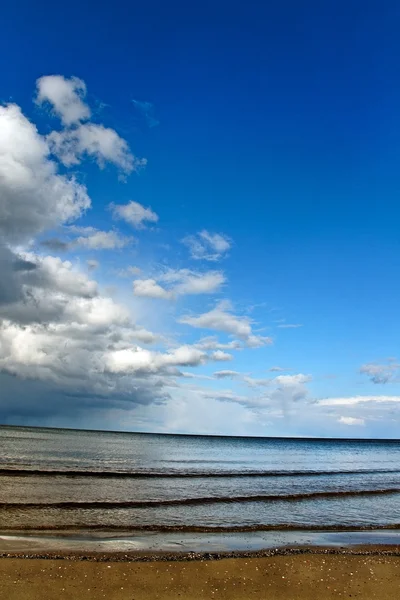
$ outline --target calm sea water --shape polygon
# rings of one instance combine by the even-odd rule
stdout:
[[[133,531],[141,530],[212,531],[323,528],[400,526],[400,442],[209,437],[97,432],[33,428],[0,427],[0,531],[64,530]]]

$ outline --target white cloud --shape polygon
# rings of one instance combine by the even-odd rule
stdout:
[[[167,370],[173,364],[193,365],[206,359],[206,355],[197,349],[183,347],[167,353],[153,353],[154,365],[148,368],[146,378],[135,379],[131,366],[126,372],[120,367],[112,373],[108,367],[123,351],[133,351],[137,349],[132,340],[148,343],[160,342],[160,337],[133,322],[128,310],[107,297],[100,295],[97,284],[70,262],[49,256],[42,257],[31,253],[18,256],[7,250],[3,255],[5,267],[12,265],[12,270],[5,269],[2,274],[8,273],[7,290],[12,292],[2,304],[0,291],[0,373],[2,389],[0,414],[18,414],[18,410],[27,411],[32,397],[36,398],[35,414],[44,409],[46,417],[56,414],[69,415],[91,409],[95,398],[103,409],[127,402],[134,406],[140,403],[161,402],[168,396],[165,386],[167,379],[175,376]],[[29,379],[26,396],[19,394],[17,403],[12,393],[9,402],[5,385],[21,379]],[[36,383],[41,381],[40,396],[32,396],[32,390],[38,389]],[[141,350],[143,357],[147,351]],[[4,380],[10,375],[15,377]]]
[[[133,156],[126,142],[114,130],[91,122],[84,81],[54,76],[39,79],[37,103],[49,103],[64,125],[61,130],[43,137],[15,104],[0,106],[0,421],[26,422],[37,418],[37,423],[62,424],[66,414],[71,424],[84,422],[81,417],[86,412],[87,424],[92,427],[101,411],[104,416],[103,424],[113,423],[112,416],[118,410],[123,426],[137,415],[138,405],[149,406],[160,423],[160,412],[165,411],[161,427],[197,430],[202,426],[210,432],[239,430],[264,433],[264,423],[272,425],[267,433],[292,431],[310,421],[310,428],[329,422],[342,435],[348,434],[345,426],[365,426],[365,435],[369,434],[371,423],[386,434],[386,424],[393,422],[392,432],[398,424],[399,396],[359,396],[312,399],[308,387],[311,377],[305,374],[282,375],[283,367],[270,367],[277,377],[261,378],[234,370],[217,370],[213,376],[186,372],[214,361],[214,367],[234,358],[230,351],[263,346],[273,341],[268,337],[259,335],[258,325],[246,314],[237,314],[230,303],[225,301],[181,318],[182,323],[222,333],[220,339],[211,335],[191,345],[181,342],[177,348],[161,311],[153,311],[154,305],[132,298],[123,306],[108,296],[93,278],[100,263],[92,257],[94,250],[123,248],[132,241],[115,230],[104,231],[91,227],[71,226],[91,205],[85,186],[59,170],[59,160],[67,167],[80,165],[83,159],[92,159],[101,167],[110,162],[127,174],[145,164]],[[225,281],[224,272],[217,270],[164,269],[161,273],[133,281],[135,295],[168,299],[219,292]],[[233,242],[225,235],[204,230],[185,239],[193,258],[215,261],[227,256]],[[158,216],[152,209],[135,202],[112,205],[113,215],[138,229],[158,223]],[[368,363],[359,370],[375,383],[398,382],[399,366],[395,359],[383,363]],[[49,236],[40,249],[49,248],[55,253],[83,248],[90,251],[74,262],[34,252],[46,231]],[[150,323],[160,322],[169,332],[168,339],[149,330],[137,318],[136,310],[150,316]],[[118,272],[135,279],[142,271],[131,264]],[[280,321],[279,328],[295,328],[301,325]],[[279,422],[289,424],[293,429],[279,429]],[[241,391],[213,389],[226,385]],[[235,414],[235,426],[228,420]],[[154,420],[148,422],[149,429],[154,428]],[[66,241],[57,238],[61,231]],[[157,344],[148,350],[145,344]],[[173,405],[175,416],[168,412]]]
[[[208,312],[202,314],[198,316],[188,316],[180,318],[180,322],[191,325],[192,327],[210,329],[220,331],[237,336],[242,339],[248,339],[252,333],[250,318],[242,316],[240,317],[232,314],[232,307],[229,301],[224,300],[218,303],[216,307]]]
[[[184,371],[180,372],[180,376],[187,379],[195,379],[202,380],[213,381],[214,378],[210,376],[202,374],[195,372],[196,373],[190,372],[182,372]]]
[[[286,370],[288,370],[281,367],[277,366],[274,366],[268,369],[269,372],[281,372]]]
[[[184,366],[197,366],[204,363],[207,359],[207,355],[195,348],[186,345],[186,346],[179,347],[168,353],[152,352],[139,347],[135,348],[129,348],[113,352],[107,357],[106,366],[107,370],[113,373],[132,373],[130,372],[142,373],[157,372],[167,367]]]
[[[135,280],[133,284],[134,294],[138,296],[157,298],[169,300],[173,299],[179,296],[212,293],[216,292],[224,282],[225,278],[222,272],[216,271],[211,271],[203,273],[195,272],[188,269],[180,269],[176,270],[170,269],[164,273],[153,278]],[[157,282],[159,281],[167,285],[167,287],[162,286]]]
[[[252,331],[251,321],[248,317],[242,316],[237,316],[232,313],[232,304],[225,300],[218,303],[216,307],[210,311],[196,316],[185,316],[181,318],[179,322],[198,328],[210,329],[227,333],[238,337],[244,341],[248,346],[252,347],[259,346],[271,343],[271,339],[259,336],[255,336]]]
[[[91,226],[83,227],[71,225],[65,228],[68,235],[68,240],[64,240],[57,238],[51,238],[42,242],[40,244],[54,252],[61,252],[72,251],[81,248],[89,250],[111,250],[124,248],[135,241],[133,237],[124,236],[115,230],[107,231],[99,230]],[[94,270],[96,261],[92,261],[90,269]],[[87,263],[89,267],[89,261]]]
[[[132,332],[132,337],[142,343],[148,344],[152,344],[156,343],[160,341],[160,336],[155,334],[152,332],[142,327],[139,327]]]
[[[270,345],[273,343],[273,339],[271,337],[267,336],[252,335],[247,338],[246,342],[246,346],[250,348],[258,348],[266,345]]]
[[[225,276],[220,272],[214,271],[201,274],[187,272],[183,278],[181,283],[176,286],[175,289],[176,293],[181,294],[196,294],[213,293],[219,290],[221,286],[225,281]]]
[[[357,426],[361,426],[365,425],[365,419],[361,418],[357,418],[348,416],[341,416],[338,420],[338,422],[342,424],[351,426],[355,425]]]
[[[172,292],[168,291],[162,287],[154,279],[148,278],[150,279],[138,279],[133,282],[133,292],[135,296],[163,299],[168,300],[174,297]]]
[[[290,377],[280,376],[270,380],[258,380],[242,376],[244,381],[250,385],[256,391],[257,395],[239,395],[229,391],[213,393],[215,397],[222,401],[236,402],[260,414],[289,415],[296,405],[303,403],[308,399],[309,393],[305,384],[313,379],[308,375],[298,374]],[[260,394],[257,390],[258,387],[267,385],[269,390]],[[236,377],[242,377],[239,373]]]
[[[261,417],[267,415],[277,417],[287,416],[295,410],[296,405],[300,405],[304,408],[305,402],[308,398],[308,390],[304,383],[310,380],[309,376],[299,375],[297,379],[293,379],[292,383],[286,382],[280,382],[274,379],[269,382],[269,388],[267,392],[259,393],[257,386],[253,386],[256,395],[250,393],[246,394],[238,394],[230,390],[207,390],[201,393],[207,397],[211,397],[222,402],[228,402],[237,403],[255,413]],[[235,374],[230,377],[241,378],[240,374]]]
[[[207,230],[203,230],[195,235],[186,236],[182,241],[188,248],[192,258],[199,260],[202,259],[211,261],[215,261],[223,258],[232,246],[232,241],[227,235],[208,232]]]
[[[373,383],[378,384],[383,384],[388,383],[392,381],[398,381],[400,376],[400,365],[393,361],[389,361],[385,364],[369,363],[362,365],[360,369],[360,373],[368,376]]]
[[[369,396],[361,396],[343,397],[327,398],[316,401],[319,406],[351,406],[359,404],[368,403],[375,403],[379,404],[386,403],[400,403],[400,396],[376,396],[373,395]]]
[[[244,374],[237,371],[231,370],[222,370],[214,373],[214,377],[218,379],[222,379],[227,378],[240,380],[245,383],[251,388],[270,386],[274,379],[257,379]]]
[[[208,353],[196,346],[183,345],[169,350],[149,351],[136,344],[165,344],[166,340],[136,322],[128,309],[100,292],[98,284],[89,276],[100,264],[94,258],[86,260],[84,273],[77,265],[56,257],[20,251],[19,255],[10,247],[0,246],[2,276],[0,284],[0,374],[2,389],[11,389],[15,382],[30,379],[27,394],[11,394],[4,392],[0,406],[0,417],[25,411],[42,412],[50,417],[55,414],[79,414],[91,405],[111,408],[165,401],[181,374],[178,367],[195,367],[209,361],[231,360],[232,356],[218,348]],[[33,242],[37,235],[67,225],[65,241],[52,237],[43,243],[55,252],[84,248],[89,250],[122,248],[132,240],[114,231],[102,231],[92,227],[79,227],[69,224],[80,217],[90,204],[86,189],[74,179],[57,173],[57,161],[51,158],[51,152],[67,166],[79,164],[84,156],[92,156],[102,167],[105,161],[112,162],[128,173],[137,165],[126,143],[112,130],[83,121],[90,117],[90,111],[84,102],[85,90],[83,82],[56,77],[38,81],[38,103],[48,101],[67,128],[43,138],[15,105],[0,107],[0,209],[2,241],[21,244]],[[203,273],[180,269],[162,273],[166,290],[155,280],[134,281],[135,293],[166,296],[216,292],[226,279],[218,270]],[[157,215],[150,209],[142,207],[138,214],[138,203],[115,208],[120,215],[139,227],[157,220]],[[130,275],[137,276],[139,269],[132,267],[125,270]],[[34,408],[29,406],[31,400],[37,403]]]
[[[239,377],[240,377],[240,373],[236,371],[230,370],[220,370],[222,371],[218,371],[214,372],[214,377],[218,379],[222,379],[227,378],[233,379]]]
[[[36,256],[32,253],[25,253],[23,256],[24,260],[29,261],[37,267],[25,273],[24,280],[24,285],[29,285],[47,290],[60,292],[72,296],[77,296],[87,298],[91,298],[98,295],[98,287],[96,282],[90,279],[69,261],[62,261],[59,257],[47,256],[44,257]]]
[[[275,377],[273,381],[281,385],[286,386],[301,385],[311,381],[312,377],[310,375],[306,375],[299,373],[301,374],[289,375],[282,375]]]
[[[122,219],[137,229],[144,229],[147,223],[154,223],[158,222],[159,217],[151,208],[147,208],[135,201],[130,201],[129,203],[122,205],[112,203],[110,206],[114,219]]]
[[[246,407],[247,408],[253,408],[258,401],[256,398],[250,398],[245,395],[241,395],[236,393],[231,390],[211,390],[205,389],[198,393],[206,398],[211,398],[223,402],[236,403]]]
[[[221,350],[217,350],[213,352],[212,352],[211,356],[213,360],[218,361],[228,361],[233,360],[233,356],[232,355]]]
[[[105,297],[97,297],[89,301],[83,298],[75,299],[67,305],[64,312],[67,319],[71,321],[96,326],[94,327],[106,328],[112,325],[129,326],[129,314],[126,308],[115,303],[111,298]]]
[[[146,160],[137,158],[132,154],[126,141],[119,136],[115,130],[102,125],[88,122],[82,123],[90,118],[91,114],[89,107],[84,101],[86,94],[86,87],[83,81],[75,77],[68,79],[58,75],[43,77],[37,80],[37,103],[49,102],[52,106],[54,113],[60,117],[65,128],[60,131],[52,131],[47,137],[47,143],[52,153],[67,167],[78,165],[84,157],[94,158],[100,168],[104,168],[106,163],[112,163],[124,172],[128,174],[145,166]]]
[[[97,124],[85,123],[75,128],[51,132],[47,137],[50,148],[52,152],[64,165],[68,167],[79,164],[84,157],[87,156],[95,160],[100,168],[104,168],[106,162],[112,163],[119,168],[125,173],[129,174],[133,171],[137,171],[146,165],[146,159],[138,159],[133,156],[126,141],[119,136],[115,130]]]
[[[0,231],[3,241],[20,242],[28,241],[44,231],[79,218],[91,204],[85,187],[72,178],[57,174],[57,166],[49,157],[49,148],[45,139],[39,135],[35,126],[26,119],[18,106],[12,105],[0,106]]]
[[[64,125],[68,126],[90,118],[91,114],[90,109],[84,101],[86,94],[86,86],[83,80],[76,77],[66,78],[60,75],[54,75],[50,76],[43,76],[37,80],[37,103],[49,102],[52,106],[54,111],[61,119]]]
[[[198,348],[206,350],[239,350],[243,347],[240,341],[236,340],[232,340],[228,342],[219,342],[215,336],[209,336],[199,340],[196,344]]]
[[[74,227],[69,229],[74,232],[83,234],[74,239],[69,245],[70,248],[79,247],[94,250],[109,250],[122,248],[130,244],[134,240],[130,237],[121,236],[117,231],[104,231],[98,230],[92,227]]]
[[[213,293],[219,290],[221,286],[225,281],[225,275],[220,271],[197,272],[187,269],[180,269],[176,270],[170,269],[168,271],[159,277],[159,280],[168,283],[173,284],[172,289],[173,293],[177,295],[191,295]]]
[[[243,380],[248,386],[252,388],[269,386],[273,380],[269,378],[265,379],[266,378],[255,378],[247,376],[243,376]]]
[[[301,324],[290,324],[282,323],[284,324],[280,324],[276,327],[284,329],[294,329],[299,328],[304,326]]]

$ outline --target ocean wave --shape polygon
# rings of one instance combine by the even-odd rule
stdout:
[[[377,531],[394,530],[400,530],[400,523],[390,523],[382,525],[370,524],[359,524],[349,525],[343,524],[325,525],[286,523],[279,524],[265,524],[230,526],[208,526],[186,525],[160,525],[156,524],[137,526],[128,529],[126,525],[73,525],[57,524],[51,527],[47,525],[18,525],[7,526],[1,529],[0,536],[14,531],[27,532],[31,535],[35,532],[50,534],[56,531],[68,533],[101,532],[124,534],[132,536],[137,533],[146,532],[169,533],[179,532],[184,533],[239,533],[263,532],[276,531],[323,532]]]
[[[158,500],[140,501],[73,501],[40,503],[36,502],[18,503],[0,503],[0,510],[23,509],[40,509],[45,508],[74,510],[81,509],[117,509],[146,508],[170,506],[201,505],[205,504],[226,503],[273,502],[280,501],[291,502],[295,501],[312,500],[322,498],[341,498],[359,496],[368,496],[398,494],[400,493],[400,488],[386,488],[384,489],[354,490],[328,491],[314,492],[294,494],[258,495],[236,496],[213,496]]]
[[[55,469],[24,469],[9,467],[4,467],[0,469],[0,476],[23,476],[50,477],[54,476],[69,477],[118,478],[221,478],[270,477],[293,477],[351,475],[356,475],[393,474],[400,473],[399,469],[369,469],[347,470],[296,470],[240,471],[208,471],[204,472],[196,471],[127,471],[97,470]]]

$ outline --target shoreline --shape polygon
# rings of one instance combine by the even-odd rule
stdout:
[[[338,548],[321,546],[299,547],[286,547],[253,551],[211,552],[155,552],[139,551],[126,553],[117,551],[106,553],[100,551],[91,553],[75,552],[63,552],[59,553],[53,552],[32,553],[22,552],[0,552],[0,560],[5,559],[38,560],[86,562],[110,563],[133,562],[137,563],[160,562],[179,562],[232,560],[259,559],[283,556],[291,557],[302,556],[325,556],[386,557],[400,557],[400,545],[384,545],[380,546],[370,545],[361,545],[354,547],[343,546]]]
[[[222,533],[149,532],[138,531],[105,533],[105,532],[70,532],[59,535],[52,531],[42,532],[0,532],[0,557],[22,557],[65,558],[80,557],[81,560],[146,560],[150,559],[169,560],[185,560],[227,557],[237,558],[241,557],[270,556],[274,554],[328,553],[333,554],[362,552],[366,554],[388,552],[397,555],[400,551],[400,530],[381,529],[377,530],[337,531],[304,530],[284,531]]]

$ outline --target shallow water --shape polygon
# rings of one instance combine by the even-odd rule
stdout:
[[[368,441],[296,439],[236,438],[140,434],[0,427],[0,531],[48,530],[135,531],[141,528],[188,532],[192,531],[253,529],[257,532],[273,527],[296,528],[397,526],[400,522],[400,443],[395,441]]]
[[[392,530],[353,532],[305,532],[301,531],[275,532],[221,533],[217,534],[195,533],[167,533],[152,532],[109,536],[84,532],[78,535],[70,533],[63,536],[57,536],[46,534],[22,535],[0,535],[0,553],[37,553],[57,552],[64,553],[73,552],[96,553],[130,552],[137,553],[161,552],[172,553],[254,552],[262,550],[299,547],[345,547],[371,545],[399,546],[400,540],[400,531]]]

